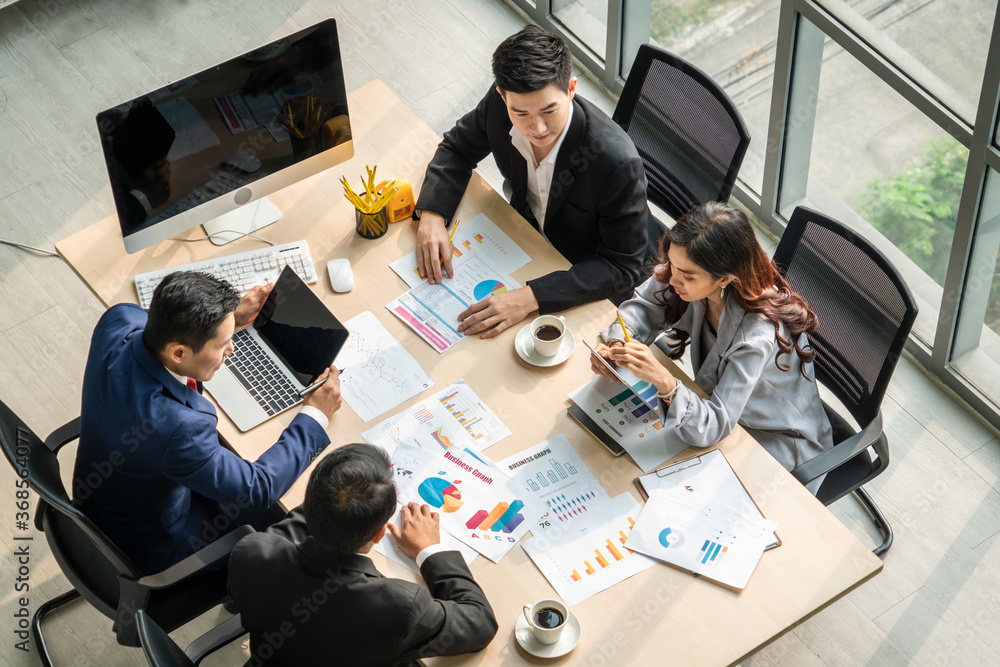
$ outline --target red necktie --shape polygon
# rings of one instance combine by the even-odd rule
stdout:
[[[187,386],[191,389],[200,393],[196,380],[190,377],[187,380]]]

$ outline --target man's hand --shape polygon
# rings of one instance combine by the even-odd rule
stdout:
[[[237,328],[249,325],[253,322],[274,286],[273,282],[263,286],[257,286],[253,288],[243,296],[235,312],[235,324]]]
[[[593,357],[593,353],[590,358],[591,366],[594,373],[605,377],[619,384],[620,382],[609,369]],[[615,363],[611,356],[611,346],[604,344],[599,344],[594,349],[600,356],[611,364]],[[615,347],[621,346],[621,342],[613,341]]]
[[[430,284],[439,284],[442,280],[442,260],[444,264],[444,274],[449,278],[453,278],[452,257],[452,249],[444,217],[434,212],[425,209],[421,212],[417,230],[416,247],[418,270],[421,278],[426,278]]]
[[[641,343],[633,341],[611,348],[610,353],[611,359],[620,366],[629,370],[638,378],[656,386],[658,393],[665,394],[673,390],[678,382],[670,372],[656,359],[649,347]]]
[[[422,505],[413,502],[403,506],[401,510],[401,528],[397,528],[394,524],[390,523],[386,527],[402,551],[414,559],[425,547],[440,543],[439,515],[431,510],[430,506],[426,504]]]
[[[314,391],[306,397],[303,404],[317,408],[326,415],[328,419],[332,419],[333,414],[341,407],[342,400],[341,395],[340,374],[337,368],[332,366],[316,379],[316,383],[328,377],[324,385]]]
[[[491,296],[470,306],[457,317],[463,322],[458,328],[459,332],[468,335],[482,333],[481,338],[489,338],[497,335],[526,318],[532,312],[538,309],[538,304],[531,287],[524,287],[519,289]]]

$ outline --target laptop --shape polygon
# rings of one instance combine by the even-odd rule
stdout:
[[[246,431],[303,402],[300,392],[316,380],[332,363],[349,336],[349,332],[293,270],[287,265],[275,282],[274,287],[251,326],[236,331],[233,338],[235,349],[212,379],[204,385],[240,431]]]

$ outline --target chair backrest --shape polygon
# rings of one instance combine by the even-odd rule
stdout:
[[[169,636],[164,630],[143,611],[139,609],[135,617],[137,625],[139,639],[144,653],[148,662],[151,667],[195,667],[196,663],[189,659],[184,652]]]
[[[817,379],[830,389],[863,428],[877,415],[896,364],[917,314],[918,308],[909,289],[896,269],[882,253],[865,239],[843,225],[811,209],[797,206],[772,258],[791,287],[810,303],[819,320],[819,329],[808,337],[816,352],[815,365]]]
[[[28,482],[40,497],[35,520],[36,526],[44,531],[52,552],[66,577],[77,591],[93,606],[110,618],[115,618],[120,591],[119,574],[135,579],[143,576],[130,560],[85,516],[72,504],[61,479],[57,454],[49,449],[23,421],[0,401],[0,445],[13,464],[12,451],[19,460],[27,449]]]
[[[639,49],[612,118],[632,137],[644,164],[647,180],[647,195],[649,200],[676,219],[695,205],[709,201],[728,201],[751,137],[744,122],[730,98],[708,75],[686,61],[655,46],[643,44]]]

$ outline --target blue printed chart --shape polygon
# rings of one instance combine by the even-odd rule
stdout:
[[[722,506],[696,508],[685,503],[683,497],[666,490],[651,490],[649,498],[627,539],[627,548],[670,563],[730,587],[741,589],[745,587],[765,549],[773,540],[776,524],[761,517],[747,517]]]
[[[547,512],[531,527],[535,535],[573,530],[590,514],[606,505],[609,501],[607,494],[564,436],[559,435],[501,461],[497,465],[508,474],[526,491],[545,503]]]

